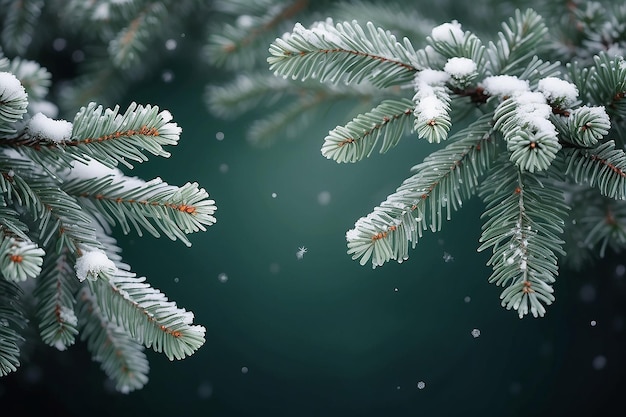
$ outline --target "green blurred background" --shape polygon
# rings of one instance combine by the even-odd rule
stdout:
[[[437,234],[427,233],[407,262],[377,268],[363,267],[346,255],[345,231],[396,188],[412,167],[435,148],[409,137],[386,155],[376,155],[356,165],[339,165],[322,157],[319,150],[326,131],[354,116],[347,108],[329,108],[327,115],[293,141],[280,141],[265,150],[252,147],[243,139],[251,118],[227,122],[210,118],[203,101],[204,86],[216,76],[193,56],[180,55],[168,63],[172,81],[158,72],[135,87],[121,103],[123,109],[130,101],[155,104],[171,111],[184,133],[169,159],[152,159],[132,172],[146,180],[157,176],[174,185],[196,180],[216,199],[218,222],[206,232],[192,236],[192,248],[164,239],[118,235],[127,261],[137,273],[196,315],[196,322],[207,327],[206,343],[192,358],[170,363],[163,355],[147,352],[151,363],[150,382],[143,390],[129,395],[116,394],[81,342],[64,352],[38,346],[20,372],[0,380],[1,415],[126,416],[304,417],[315,416],[623,416],[625,383],[625,270],[623,257],[613,256],[579,273],[563,270],[555,287],[557,300],[543,319],[523,318],[499,306],[500,289],[488,283],[487,253],[477,253],[482,204],[474,198]],[[302,259],[295,257],[299,247],[308,248]]]

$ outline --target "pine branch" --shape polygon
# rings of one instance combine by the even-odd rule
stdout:
[[[41,67],[38,63],[30,60],[26,60],[16,57],[10,61],[12,62],[7,70],[19,79],[27,94],[30,106],[32,106],[33,102],[43,101],[48,93],[51,82],[52,75],[48,72],[46,68]]]
[[[94,230],[90,223],[90,218],[83,214],[80,205],[71,197],[59,188],[59,184],[55,177],[43,174],[36,165],[16,154],[10,160],[0,157],[0,164],[7,169],[2,176],[4,181],[0,181],[1,191],[7,193],[7,200],[28,209],[29,214],[38,225],[40,245],[45,246],[53,237],[58,238],[59,249],[63,245],[76,252],[82,243],[98,248],[99,244],[95,238]],[[24,247],[31,254],[38,254],[37,249],[28,244]]]
[[[187,246],[191,245],[185,234],[206,230],[205,226],[214,224],[216,220],[213,214],[216,209],[213,200],[208,199],[208,193],[203,189],[198,188],[198,183],[188,183],[181,187],[168,185],[159,178],[147,182],[123,176],[120,171],[111,171],[102,177],[71,179],[62,186],[69,195],[75,196],[88,211],[95,215],[101,215],[111,225],[119,224],[125,234],[130,232],[131,223],[141,237],[143,228],[156,237],[160,237],[159,230],[172,240],[181,239]]]
[[[38,276],[41,271],[41,267],[45,253],[39,246],[28,238],[24,239],[9,232],[7,233],[0,229],[0,273],[6,280],[15,282],[24,281],[28,278],[33,278]]]
[[[601,53],[594,57],[594,66],[590,67],[589,77],[588,81],[596,87],[588,90],[589,97],[592,103],[604,105],[609,112],[622,119],[626,118],[626,62],[623,57],[612,57],[606,53]]]
[[[205,327],[192,325],[193,314],[177,307],[175,303],[167,299],[165,295],[147,284],[144,277],[138,277],[133,273],[118,268],[116,273],[104,279],[89,281],[89,287],[96,297],[100,306],[108,319],[127,330],[132,337],[149,348],[151,347],[157,352],[163,352],[170,360],[177,359],[182,359],[194,353],[204,342]]]
[[[0,277],[0,377],[17,370],[20,365],[19,359],[20,355],[20,346],[24,338],[18,333],[14,327],[22,329],[26,326],[27,321],[21,307],[20,300],[22,293],[19,287],[15,284]]]
[[[514,17],[510,18],[507,23],[502,24],[503,31],[498,33],[498,41],[495,43],[490,42],[487,49],[487,56],[490,62],[490,70],[492,74],[519,75],[520,71],[524,69],[524,61],[528,61],[532,56],[536,54],[548,30],[544,23],[542,18],[532,9],[528,9],[524,12],[517,10]]]
[[[24,55],[32,40],[41,11],[44,5],[44,0],[24,0],[20,1],[2,1],[0,3],[7,12],[4,22],[2,32],[2,41],[9,52],[20,55]]]
[[[28,103],[26,91],[15,75],[7,72],[0,72],[0,139],[16,133],[16,129],[12,125],[17,121],[22,119],[23,115],[26,111]]]
[[[520,318],[530,312],[535,317],[545,315],[545,305],[550,305],[554,300],[552,284],[555,280],[558,273],[557,264],[557,254],[564,254],[562,247],[563,241],[558,237],[563,231],[564,221],[568,208],[565,204],[562,191],[549,181],[542,181],[538,175],[533,175],[500,158],[489,177],[483,181],[479,195],[488,206],[482,217],[489,217],[483,226],[479,251],[492,248],[493,254],[487,264],[493,266],[493,273],[488,281],[507,288],[501,293],[502,307],[517,310]]]
[[[78,314],[80,321],[81,340],[87,340],[87,348],[92,354],[94,360],[101,363],[101,367],[105,374],[116,383],[116,388],[119,392],[126,393],[142,388],[148,380],[149,365],[142,346],[128,336],[125,330],[110,320],[98,305],[98,301],[88,287],[83,287],[77,296],[78,302]]]
[[[314,78],[322,82],[339,83],[337,82],[356,83],[366,80],[379,87],[410,83],[415,73],[420,69],[416,54],[409,40],[405,38],[403,44],[397,42],[394,35],[369,23],[366,32],[355,22],[344,22],[333,25],[332,21],[319,22],[309,30],[297,23],[291,34],[285,38],[278,38],[270,45],[269,67],[275,74],[302,80]]]
[[[36,315],[39,321],[39,331],[43,342],[60,350],[64,350],[74,344],[78,330],[77,326],[78,322],[74,309],[75,300],[74,295],[78,283],[73,265],[76,258],[66,251],[60,252],[50,251],[49,255],[46,257],[43,270],[36,280],[36,288],[33,294],[37,300]]]
[[[118,33],[116,37],[109,42],[108,48],[113,64],[120,69],[127,69],[137,64],[143,55],[147,50],[147,44],[151,41],[155,34],[159,33],[158,29],[164,27],[164,22],[168,17],[168,12],[166,6],[163,2],[153,2],[147,4],[135,15],[126,28]]]
[[[230,69],[251,68],[265,56],[266,52],[265,47],[261,48],[255,47],[268,44],[284,24],[308,8],[309,0],[280,1],[272,0],[264,0],[255,2],[243,1],[245,2],[219,1],[214,6],[219,10],[232,16],[237,16],[235,22],[222,24],[217,30],[213,30],[203,51],[204,58],[212,64]]]
[[[326,158],[335,160],[337,162],[355,162],[369,156],[375,147],[380,137],[383,136],[380,153],[385,153],[391,148],[397,145],[405,133],[411,130],[413,119],[414,103],[406,98],[399,100],[386,100],[369,112],[359,115],[346,125],[331,130],[324,140],[322,148],[322,153]]]
[[[585,183],[593,187],[597,187],[603,195],[620,200],[626,199],[626,155],[622,149],[616,149],[614,141],[608,141],[598,145],[594,148],[586,149],[573,149],[567,156],[567,174],[571,175],[575,182],[579,184]]]
[[[90,103],[87,107],[83,107],[76,116],[73,123],[72,140],[64,143],[67,150],[79,155],[85,154],[94,159],[112,164],[116,161],[120,162],[128,167],[132,168],[130,161],[142,162],[147,160],[144,150],[156,156],[169,157],[170,154],[163,149],[162,145],[175,145],[178,141],[181,129],[174,122],[170,123],[172,116],[168,111],[160,111],[157,106],[131,104],[124,114],[119,114],[119,106],[103,111],[102,106],[98,106],[94,103]]]
[[[583,246],[597,250],[600,257],[604,257],[608,248],[619,254],[626,246],[626,202],[619,200],[618,201],[608,198],[595,199],[585,202],[585,214],[580,221],[581,227],[587,230],[583,240]]]
[[[453,143],[427,157],[423,163],[413,167],[414,175],[406,179],[400,187],[367,216],[360,219],[355,223],[355,227],[347,232],[348,253],[363,265],[371,259],[373,267],[379,266],[393,258],[401,262],[408,258],[408,243],[412,242],[413,249],[424,231],[429,227],[433,232],[441,229],[445,211],[445,219],[450,220],[452,209],[456,210],[474,193],[480,177],[488,168],[495,151],[495,143],[492,137],[491,115],[486,115],[474,122],[470,127],[459,132],[450,139]]]

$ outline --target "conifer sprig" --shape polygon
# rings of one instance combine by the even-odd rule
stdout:
[[[19,365],[21,329],[26,324],[21,305],[22,294],[15,284],[34,279],[33,294],[24,294],[35,302],[34,321],[43,343],[63,351],[73,344],[79,334],[106,374],[115,381],[118,391],[127,392],[143,387],[147,381],[148,364],[142,344],[164,354],[171,359],[182,359],[194,353],[204,342],[205,328],[193,323],[193,313],[180,308],[161,292],[151,287],[143,277],[137,277],[121,259],[115,240],[108,236],[109,226],[119,224],[127,234],[133,226],[140,235],[143,229],[158,237],[161,232],[172,239],[179,239],[189,246],[188,234],[204,230],[215,222],[215,203],[204,189],[190,182],[180,187],[170,185],[158,178],[148,182],[124,175],[115,165],[146,161],[148,154],[167,157],[164,146],[177,144],[181,131],[168,111],[159,111],[158,107],[133,104],[122,114],[118,107],[107,109],[92,103],[82,108],[71,123],[30,110],[27,89],[36,100],[44,100],[49,79],[39,65],[0,58],[0,69],[18,68],[18,73],[0,72],[0,376],[16,370]],[[18,76],[31,83],[26,90]]]
[[[572,63],[566,76],[558,62],[547,62],[537,57],[545,48],[549,29],[541,16],[531,9],[516,12],[503,26],[495,41],[486,44],[455,21],[434,27],[424,48],[415,51],[407,39],[402,45],[388,32],[369,23],[365,31],[355,21],[334,24],[331,20],[314,24],[307,30],[301,24],[271,45],[268,62],[274,74],[301,80],[316,79],[323,83],[368,81],[379,87],[399,85],[415,87],[412,99],[401,96],[385,101],[330,131],[323,144],[322,154],[339,162],[355,162],[370,155],[380,137],[384,138],[380,152],[387,151],[409,132],[432,143],[447,140],[451,144],[430,154],[399,187],[368,215],[359,219],[347,233],[348,253],[362,264],[370,262],[375,267],[393,259],[402,262],[408,258],[408,246],[414,247],[426,228],[436,231],[478,189],[487,206],[480,250],[492,248],[494,253],[489,262],[494,271],[489,281],[505,287],[501,297],[503,307],[516,310],[519,316],[544,316],[546,306],[554,301],[552,285],[558,274],[557,256],[565,256],[563,234],[568,207],[562,189],[573,186],[561,175],[565,173],[577,184],[599,188],[602,195],[621,200],[626,199],[625,152],[615,144],[614,132],[623,130],[626,69],[623,59],[600,51],[588,67]],[[626,246],[620,220],[613,216],[624,211],[615,209],[607,216],[606,227],[578,222],[594,238],[588,241],[589,247]],[[465,114],[476,119],[468,127],[449,136],[453,114]],[[471,107],[480,107],[480,114]]]

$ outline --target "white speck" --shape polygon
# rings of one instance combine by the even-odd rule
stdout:
[[[619,265],[617,265],[615,271],[616,276],[621,277],[626,273],[626,266],[625,266],[621,264]]]
[[[443,256],[444,262],[449,263],[454,261],[454,257],[448,253],[446,252],[444,252]]]
[[[400,385],[396,386],[396,390],[400,390],[402,388],[399,386]]]
[[[72,53],[71,57],[73,62],[78,63],[82,62],[85,59],[85,55],[83,51],[80,50],[76,50]]]
[[[165,43],[165,48],[170,51],[175,50],[177,47],[177,41],[173,39],[168,39]]]
[[[179,283],[180,279],[177,277],[174,278],[174,283]]]
[[[597,323],[595,320],[591,320],[590,325],[593,327],[595,327]]]
[[[64,50],[67,44],[67,43],[66,39],[62,38],[55,38],[52,44],[53,49],[58,52]]]
[[[249,371],[248,367],[244,366],[241,369],[241,373],[243,374],[247,374]]]
[[[226,283],[228,280],[229,279],[226,273],[222,273],[218,274],[218,280],[222,283]]]
[[[420,390],[425,388],[425,382],[423,381],[419,381],[417,384],[417,388],[420,389]]]
[[[220,141],[224,139],[224,133],[220,131],[216,133],[216,136],[215,134],[217,140]]]
[[[471,335],[475,338],[478,338],[479,337],[481,333],[480,330],[475,328],[471,331]]]
[[[219,167],[219,169],[220,173],[224,174],[228,172],[229,168],[228,164],[224,163],[222,163]]]
[[[297,253],[296,251],[296,256],[298,260],[304,259],[303,258],[304,254],[307,253],[307,248],[303,247],[299,247]]]
[[[594,357],[592,361],[592,366],[595,370],[599,370],[604,369],[607,363],[607,359],[606,357],[602,355],[597,355],[599,356]]]
[[[252,27],[254,24],[254,20],[251,16],[247,15],[240,15],[237,19],[236,23],[239,27],[243,29]]]
[[[467,303],[469,303],[471,301],[471,297],[469,296],[465,296],[464,298],[464,302]]]
[[[398,288],[396,288],[398,287],[394,288],[394,292],[398,292]]]
[[[323,191],[319,193],[317,197],[318,204],[319,204],[324,206],[329,204],[331,200],[331,196],[330,192],[326,191]]]
[[[162,72],[161,76],[162,80],[166,83],[173,81],[174,77],[174,75],[172,71],[170,70],[166,70]]]
[[[271,195],[272,198],[276,198],[277,197],[277,193],[273,192]]]

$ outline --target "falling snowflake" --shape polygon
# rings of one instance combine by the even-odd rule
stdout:
[[[417,384],[417,388],[420,389],[420,390],[425,388],[425,382],[423,381],[419,381]]]
[[[443,257],[444,262],[449,263],[454,261],[454,257],[450,254],[448,252],[444,252]]]
[[[472,330],[471,333],[474,338],[478,338],[479,337],[481,333],[480,330],[475,328],[475,329]]]
[[[299,247],[297,253],[296,251],[296,256],[298,260],[304,259],[303,258],[304,254],[308,252],[307,251],[306,247],[302,246],[304,247]]]

